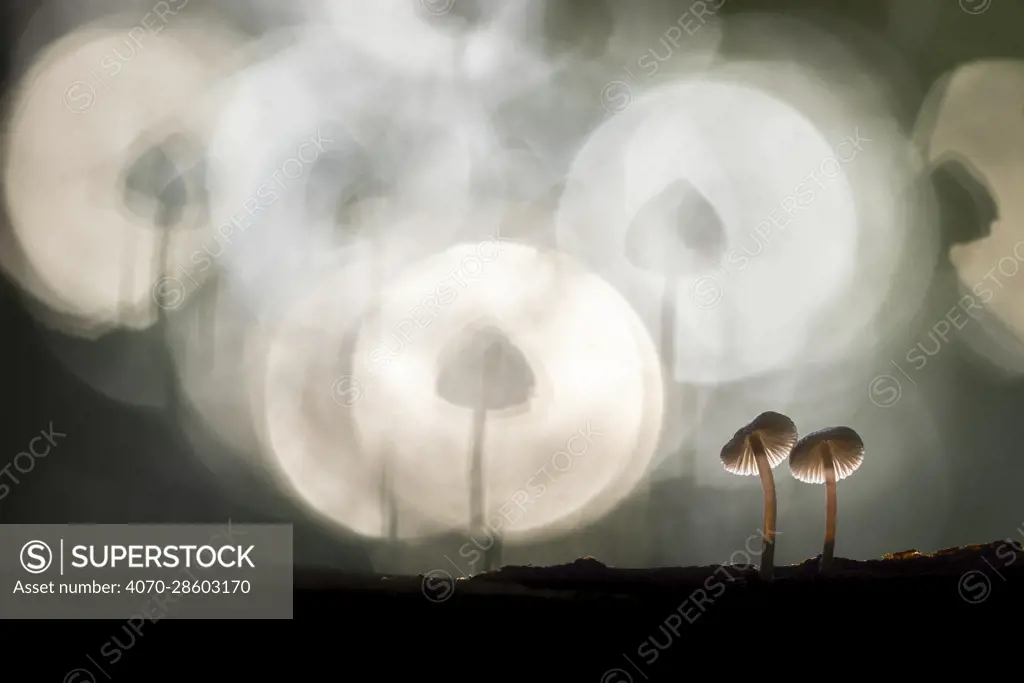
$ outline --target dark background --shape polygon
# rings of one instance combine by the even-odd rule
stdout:
[[[29,315],[16,287],[0,278],[0,387],[2,391],[0,465],[5,464],[49,423],[68,436],[0,501],[0,521],[7,523],[146,523],[294,521],[296,562],[372,572],[372,545],[306,519],[304,514],[272,490],[254,481],[249,487],[225,487],[195,457],[173,421],[159,411],[128,408],[101,396],[58,363],[41,340],[45,329]],[[1022,383],[1004,379],[963,354],[951,354],[926,377],[928,400],[942,404],[956,419],[936,419],[939,440],[955,476],[956,490],[947,501],[929,501],[946,511],[940,522],[904,511],[906,529],[929,527],[927,538],[939,538],[937,545],[954,545],[1009,536],[1024,519],[1024,508],[1019,497],[1024,423],[1018,416],[1024,408]],[[997,0],[981,15],[966,14],[954,0],[881,1],[877,0],[809,0],[805,2],[728,0],[722,10],[726,15],[752,11],[769,11],[809,17],[827,24],[841,20],[871,31],[904,56],[913,71],[898,90],[908,130],[930,85],[947,70],[972,59],[1023,56],[1024,2]],[[943,199],[942,231],[945,244],[972,239],[984,231],[983,205],[946,176],[933,179]],[[592,41],[608,18],[597,0],[554,0],[547,41],[551,50],[582,37]],[[926,330],[956,296],[956,279],[948,264],[939,263],[926,310],[907,324],[909,338],[921,338],[914,330]],[[637,501],[630,501],[605,521],[574,539],[581,553],[599,555],[601,547],[615,546],[616,520],[636,515]],[[3,46],[14,45],[33,3],[6,2],[2,20]],[[663,563],[665,558],[688,559],[658,549],[676,542],[673,536],[651,527],[635,532],[645,536],[651,565]],[[727,28],[724,51],[742,55],[744,44],[732,40]],[[8,53],[5,90],[16,67]],[[638,12],[654,3],[632,1]],[[905,548],[919,542],[909,532]],[[682,13],[692,2],[674,2]],[[667,491],[651,493],[671,498],[671,484]],[[870,528],[849,532],[871,535]],[[751,510],[757,510],[761,502],[752,499]]]

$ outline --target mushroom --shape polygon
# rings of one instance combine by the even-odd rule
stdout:
[[[170,277],[172,270],[172,231],[184,229],[195,229],[203,223],[194,209],[205,204],[205,177],[201,161],[190,165],[186,160],[199,158],[192,142],[180,134],[173,134],[159,141],[144,138],[138,142],[140,152],[134,162],[122,172],[121,183],[126,208],[159,230],[154,256],[158,281]],[[122,284],[122,307],[127,317],[133,302],[131,293],[137,276],[134,254],[134,230],[125,235],[132,247],[125,250],[128,257],[124,265]],[[177,416],[180,398],[174,369],[170,362],[165,362],[167,401],[172,415]],[[168,312],[164,306],[157,306],[157,332],[161,337],[167,333]],[[190,207],[194,215],[188,215]]]
[[[861,438],[852,428],[841,426],[821,430],[807,435],[797,443],[790,456],[790,469],[795,478],[806,483],[826,485],[827,505],[825,538],[820,567],[823,572],[831,567],[835,544],[837,506],[836,483],[854,473],[862,465],[864,454],[864,444]]]
[[[764,493],[764,520],[763,547],[760,568],[760,575],[766,579],[772,579],[775,547],[777,504],[774,480],[771,470],[784,461],[797,442],[798,436],[796,427],[791,419],[779,413],[769,411],[759,415],[750,423],[736,432],[734,436],[721,451],[721,459],[728,472],[744,476],[760,475]]]
[[[725,236],[722,221],[717,211],[698,189],[685,180],[677,180],[667,186],[645,204],[638,212],[627,229],[625,251],[627,260],[638,269],[664,277],[664,290],[662,302],[661,351],[665,366],[670,372],[674,370],[676,314],[676,294],[679,286],[677,273],[706,265],[707,261],[717,262],[724,250]]]
[[[663,366],[669,379],[670,395],[666,397],[668,405],[677,404],[679,389],[674,385],[676,352],[677,302],[680,274],[704,267],[708,261],[717,263],[725,248],[725,229],[720,215],[701,191],[685,179],[678,179],[664,187],[641,207],[627,229],[625,239],[625,257],[634,267],[663,279],[659,346]],[[683,500],[692,500],[695,480],[688,471],[681,482]],[[690,420],[697,421],[700,402],[699,396],[695,395]],[[692,454],[669,453],[683,463],[692,462]],[[666,410],[665,420],[678,419]]]
[[[469,473],[470,507],[470,533],[474,534],[484,531],[485,515],[483,454],[487,411],[504,409],[526,403],[532,395],[535,379],[529,364],[519,349],[498,328],[488,327],[473,333],[466,345],[455,348],[444,364],[437,380],[437,394],[447,402],[473,411],[471,457]],[[500,539],[494,538],[484,552],[486,571],[495,568],[499,560]]]
[[[304,221],[327,232],[320,236],[327,242],[349,247],[361,238],[372,242],[374,236],[364,229],[367,210],[375,206],[367,200],[378,200],[390,194],[394,189],[386,179],[382,169],[377,168],[369,151],[361,144],[353,140],[345,140],[341,150],[327,150],[314,161],[305,187],[304,206]]]

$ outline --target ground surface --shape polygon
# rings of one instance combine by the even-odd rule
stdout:
[[[755,566],[739,565],[644,569],[610,568],[594,558],[582,558],[571,564],[548,567],[514,566],[464,579],[439,570],[420,576],[356,576],[296,571],[296,589],[300,597],[331,599],[349,594],[382,599],[407,599],[469,608],[475,600],[502,599],[561,601],[632,601],[638,604],[681,593],[693,593],[696,601],[708,605],[726,598],[727,591],[753,591],[760,595],[787,594],[793,591],[846,590],[862,599],[874,591],[888,591],[891,586],[919,585],[933,587],[948,584],[950,596],[928,595],[929,599],[945,602],[947,597],[966,604],[980,604],[1017,590],[1015,586],[1004,586],[1011,578],[1024,576],[1024,550],[1014,541],[1003,541],[948,549],[927,555],[911,550],[890,554],[879,560],[861,561],[836,558],[828,574],[821,573],[818,558],[811,558],[800,564],[776,567],[772,581],[764,581]],[[731,606],[743,608],[738,601]]]
[[[410,680],[410,667],[424,677],[443,676],[445,681],[481,680],[580,681],[623,683],[680,679],[679,673],[693,674],[694,660],[714,659],[715,666],[751,667],[762,653],[778,661],[796,652],[810,661],[834,651],[842,642],[860,646],[850,666],[871,658],[924,651],[935,661],[987,643],[1007,648],[1019,640],[1024,602],[1024,553],[1016,543],[999,542],[923,555],[910,551],[867,562],[838,559],[830,577],[819,576],[816,557],[795,566],[778,567],[773,582],[762,581],[753,566],[723,566],[652,569],[612,569],[589,557],[558,567],[513,567],[459,581],[441,573],[411,577],[363,577],[296,571],[295,620],[274,622],[164,621],[145,625],[143,634],[132,639],[121,622],[8,622],[4,641],[9,660],[28,659],[38,674],[30,680],[94,683],[102,681],[250,679],[305,680]],[[122,657],[99,673],[93,663],[116,636]],[[70,678],[66,674],[79,667],[92,673]]]

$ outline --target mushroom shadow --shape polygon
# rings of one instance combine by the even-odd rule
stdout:
[[[436,384],[436,394],[450,404],[472,411],[471,456],[468,476],[470,496],[470,534],[474,535],[480,532],[487,533],[491,541],[484,550],[485,570],[495,569],[500,562],[501,542],[498,531],[485,529],[485,475],[484,449],[488,411],[498,411],[525,404],[530,400],[536,383],[536,379],[528,361],[502,330],[488,325],[461,339],[443,354]]]

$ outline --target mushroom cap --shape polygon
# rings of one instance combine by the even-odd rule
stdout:
[[[503,331],[494,327],[487,327],[474,333],[462,343],[453,345],[443,357],[441,370],[438,376],[436,390],[439,396],[450,403],[467,409],[500,410],[525,403],[531,398],[535,383],[535,377],[528,361]]]
[[[200,169],[193,168],[189,172],[194,178],[187,177],[185,169],[179,168],[180,161],[174,158],[173,153],[180,150],[182,159],[197,158],[197,154],[188,152],[189,143],[182,135],[175,134],[144,151],[131,166],[124,170],[121,178],[124,189],[126,206],[141,217],[149,218],[157,228],[172,228],[181,222],[190,203],[194,204],[198,199],[189,193],[196,192],[203,183]]]
[[[338,238],[342,244],[348,245],[357,240],[364,225],[357,212],[368,199],[377,199],[388,195],[389,191],[394,189],[382,169],[378,168],[370,154],[360,142],[350,139],[343,141],[342,150],[328,150],[313,161],[305,184],[305,220],[312,225],[326,225],[334,228],[334,234],[325,236]],[[333,216],[333,221],[324,219]]]
[[[724,254],[726,237],[722,218],[707,198],[688,181],[680,179],[668,185],[641,208],[632,221],[626,232],[625,254],[628,261],[641,270],[667,276],[686,269],[688,264],[696,261],[702,265],[708,260],[717,261]]]
[[[726,470],[731,473],[746,476],[760,475],[752,443],[752,436],[757,435],[764,446],[769,466],[774,468],[784,461],[798,440],[798,432],[792,420],[786,416],[776,412],[769,411],[761,414],[737,432],[721,451],[721,459]]]
[[[797,443],[790,456],[790,466],[793,476],[802,482],[814,484],[825,484],[825,458],[831,456],[834,466],[836,481],[844,479],[851,475],[861,466],[864,456],[864,443],[856,431],[849,427],[841,426],[821,430],[808,434]]]

